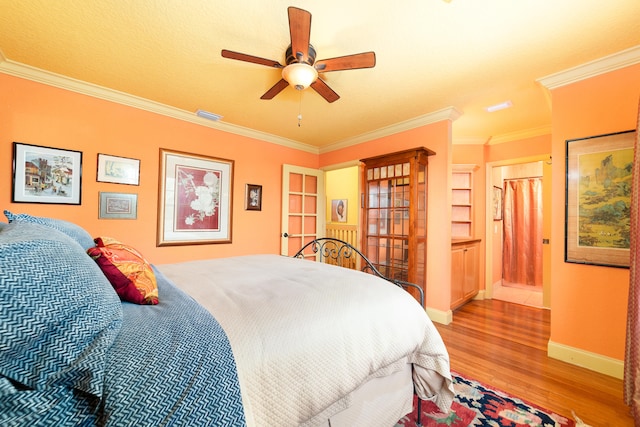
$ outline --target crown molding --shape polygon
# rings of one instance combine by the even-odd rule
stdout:
[[[180,109],[129,94],[82,81],[57,74],[6,59],[0,50],[0,72],[51,86],[135,108],[222,131],[315,154],[319,154],[319,148],[292,140],[223,122],[215,122],[199,117],[193,112]]]
[[[455,145],[483,145],[488,142],[487,138],[481,137],[454,137],[452,140],[452,144]]]
[[[543,126],[507,133],[502,134],[491,137],[489,141],[487,141],[487,145],[494,145],[509,142],[546,135],[550,135],[552,131],[550,125]]]
[[[640,63],[640,44],[633,47],[605,57],[544,77],[535,80],[549,90],[557,88],[577,82],[625,67]]]
[[[377,129],[373,131],[361,134],[357,136],[343,140],[327,146],[320,149],[320,153],[322,154],[377,139],[423,126],[445,120],[456,121],[462,114],[454,107],[448,107],[443,109],[401,122]]]

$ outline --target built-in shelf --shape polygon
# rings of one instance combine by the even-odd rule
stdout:
[[[471,164],[456,164],[452,166],[452,214],[451,223],[452,239],[469,238],[473,237],[474,230],[473,217],[473,175],[478,166]]]

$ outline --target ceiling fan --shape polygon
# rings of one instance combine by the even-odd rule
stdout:
[[[375,52],[366,52],[316,61],[316,52],[310,42],[311,14],[307,11],[294,7],[288,7],[288,13],[291,45],[286,50],[286,65],[282,65],[277,61],[254,56],[223,49],[221,53],[223,57],[282,69],[282,78],[260,98],[267,100],[272,99],[289,85],[298,90],[303,90],[310,86],[327,101],[331,103],[339,99],[339,95],[334,91],[319,77],[319,73],[375,67]]]

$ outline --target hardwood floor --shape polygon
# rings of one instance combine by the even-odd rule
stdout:
[[[547,357],[547,345],[550,334],[550,314],[548,310],[495,300],[481,300],[470,302],[454,312],[453,321],[450,325],[435,324],[449,351],[452,371],[480,381],[572,419],[572,410],[585,423],[594,427],[614,426],[618,427],[633,426],[633,420],[629,413],[629,408],[624,404],[622,380]]]

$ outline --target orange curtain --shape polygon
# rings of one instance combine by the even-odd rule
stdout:
[[[503,278],[506,282],[542,287],[542,178],[527,178],[527,179],[507,180],[504,184],[504,211],[503,226],[504,230],[503,251]]]
[[[640,104],[639,106],[637,128],[634,150],[634,159],[632,173],[632,188],[630,212],[630,276],[627,321],[627,329],[624,374],[624,399],[626,404],[631,406],[632,413],[635,421],[635,425],[640,425],[640,238],[640,146]]]

